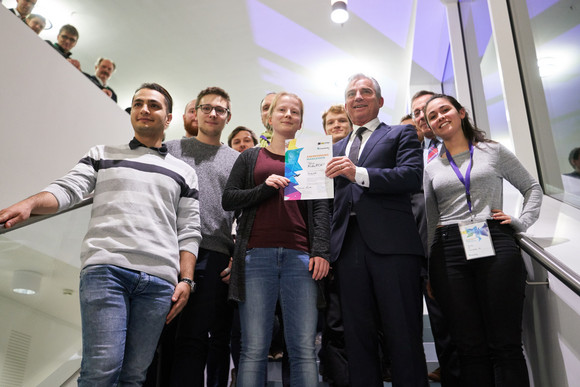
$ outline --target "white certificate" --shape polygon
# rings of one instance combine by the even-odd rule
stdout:
[[[467,260],[486,257],[495,255],[495,253],[489,229],[486,221],[480,222],[463,222],[458,224]]]
[[[325,176],[326,165],[333,156],[332,140],[331,136],[304,136],[299,138],[286,141],[285,162],[285,175],[290,181],[289,185],[285,188],[284,193],[285,200],[330,199],[334,197],[334,187],[333,180]]]

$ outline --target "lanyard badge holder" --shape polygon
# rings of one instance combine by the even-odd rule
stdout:
[[[467,260],[487,257],[495,255],[495,253],[487,221],[483,221],[475,222],[472,210],[472,205],[470,193],[470,177],[473,159],[473,146],[471,141],[469,141],[470,161],[464,178],[448,150],[446,150],[446,155],[453,170],[465,188],[467,204],[471,217],[470,221],[459,222],[458,225],[465,253]]]

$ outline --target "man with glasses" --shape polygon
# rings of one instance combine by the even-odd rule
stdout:
[[[230,269],[230,259],[234,245],[231,234],[233,217],[233,213],[222,209],[221,199],[226,182],[239,153],[225,145],[221,144],[221,135],[225,126],[231,120],[230,97],[222,88],[210,87],[201,91],[197,97],[196,115],[198,122],[198,132],[196,137],[170,141],[167,144],[169,152],[187,163],[196,170],[199,180],[199,196],[202,227],[202,240],[195,268],[194,280],[198,290],[193,294],[178,321],[173,365],[171,375],[171,386],[204,386],[204,370],[207,363],[207,386],[227,386],[230,361],[229,343],[232,318],[232,310],[227,301],[228,293],[227,281]]]
[[[430,297],[427,290],[428,274],[427,259],[424,259],[421,274],[423,282],[423,290],[425,302],[428,312],[437,355],[440,367],[427,375],[429,379],[436,382],[442,382],[443,387],[459,386],[459,369],[458,358],[455,345],[451,341],[448,324],[443,316],[438,302]],[[427,125],[423,110],[427,101],[435,94],[431,91],[421,90],[413,95],[411,102],[412,118],[418,133],[422,133],[419,137],[423,150],[423,161],[425,165],[439,154],[443,142],[436,137],[431,128]],[[428,257],[427,234],[424,193],[422,189],[411,196],[412,209],[417,222],[425,252],[425,257]]]
[[[46,42],[48,43],[58,52],[79,70],[81,70],[80,63],[78,60],[71,58],[72,53],[71,51],[75,46],[78,41],[79,35],[78,31],[73,25],[67,24],[62,26],[57,37],[57,43],[53,43],[48,40]]]

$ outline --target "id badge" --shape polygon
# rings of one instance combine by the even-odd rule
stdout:
[[[458,224],[463,244],[466,257],[468,260],[492,256],[495,254],[489,228],[486,221],[476,222],[469,221],[467,222],[462,222]]]

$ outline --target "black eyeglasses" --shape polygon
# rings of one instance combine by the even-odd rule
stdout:
[[[216,114],[219,116],[223,117],[230,113],[230,109],[219,106],[213,106],[210,104],[204,104],[202,105],[198,105],[196,108],[200,109],[203,113],[208,114],[209,114],[213,111],[211,110],[215,110]]]

